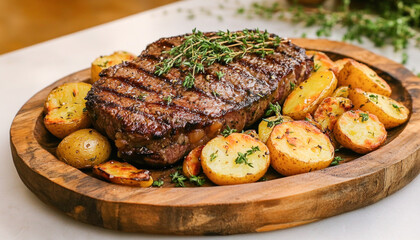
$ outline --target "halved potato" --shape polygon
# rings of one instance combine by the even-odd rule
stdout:
[[[325,98],[332,94],[335,89],[337,85],[337,79],[332,71],[317,71],[311,75],[308,79],[303,82],[294,90],[289,94],[284,103],[283,108],[283,114],[291,117],[296,120],[304,119],[307,113],[313,113],[321,101]]]
[[[328,167],[334,158],[334,148],[330,141],[330,139],[317,128],[308,122],[306,121],[293,121],[277,125],[274,129],[268,140],[267,145],[270,151],[271,165],[275,170],[281,174],[286,176],[304,173]]]
[[[85,105],[86,100],[84,99],[91,88],[91,85],[83,82],[79,82],[77,83],[70,83],[64,84],[52,90],[49,94],[44,105],[44,113],[45,111],[44,123],[45,127],[55,136],[59,138],[63,138],[73,132],[80,129],[89,127],[91,123]]]
[[[338,69],[336,65],[325,53],[317,51],[306,51],[306,55],[310,57],[314,56],[313,57],[314,63],[314,67],[313,72],[330,70],[334,72],[336,74],[338,74]]]
[[[350,88],[359,88],[363,90],[380,94],[386,96],[391,96],[391,88],[384,79],[377,75],[377,73],[367,66],[363,64],[353,60],[349,60],[344,66],[340,72],[337,77],[339,86],[350,86]]]
[[[335,124],[339,116],[353,107],[351,100],[347,98],[337,97],[328,97],[323,100],[316,110],[314,114],[314,120],[319,123],[323,132],[328,132],[326,131],[332,132]]]
[[[260,140],[264,143],[266,143],[272,131],[275,126],[284,122],[294,121],[293,120],[291,117],[287,116],[272,116],[268,118],[262,120],[258,126],[258,132]]]
[[[138,169],[130,164],[125,162],[120,162],[113,160],[106,162],[96,166],[92,169],[94,174],[116,184],[133,186],[145,188],[151,186],[153,183],[153,179],[150,175],[150,173],[148,170]]]
[[[100,79],[99,74],[102,70],[103,70],[111,66],[113,66],[121,63],[124,61],[131,61],[135,59],[135,55],[132,54],[124,51],[117,51],[113,53],[113,54],[105,56],[101,56],[97,58],[92,62],[91,67],[91,77],[90,82],[93,83]]]
[[[370,92],[366,92],[360,89],[356,88],[350,90],[349,98],[353,101],[355,108],[375,114],[378,118],[384,125],[386,129],[389,129],[400,125],[407,121],[410,112],[408,108],[401,103],[390,98],[382,95]]]
[[[335,66],[336,66],[337,72],[338,73],[342,70],[345,64],[351,60],[353,59],[347,58],[342,58],[344,59],[340,59],[334,62]]]
[[[341,86],[339,87],[335,90],[331,96],[332,97],[339,97],[348,98],[349,91],[349,87],[347,86]]]
[[[200,160],[201,152],[204,146],[200,146],[195,148],[188,154],[184,160],[183,165],[183,175],[189,178],[192,176],[197,176],[200,174],[201,170],[201,162]]]
[[[243,132],[243,133],[248,135],[256,139],[256,140],[260,140],[258,133],[253,129],[250,129]]]
[[[340,116],[336,123],[334,127],[334,135],[337,141],[344,147],[352,150],[356,152],[361,154],[369,152],[374,150],[378,148],[386,139],[387,133],[384,126],[375,115],[367,112],[364,112],[360,110],[350,111],[346,112]]]
[[[213,139],[205,145],[202,151],[201,160],[203,171],[208,178],[217,185],[226,185],[248,183],[258,181],[266,172],[270,164],[270,157],[268,149],[266,145],[252,137],[246,134],[238,133],[233,133],[226,137],[220,136]]]
[[[80,169],[85,168],[89,168],[104,162],[109,158],[111,151],[111,146],[107,138],[95,130],[93,129],[82,129],[72,133],[63,139],[57,147],[56,152],[58,159],[76,168]]]

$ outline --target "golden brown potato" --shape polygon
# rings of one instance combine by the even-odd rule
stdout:
[[[112,160],[107,162],[94,166],[93,171],[94,174],[111,182],[116,184],[134,186],[141,187],[145,188],[151,186],[153,183],[153,179],[150,175],[149,170],[138,169],[130,164]]]
[[[314,65],[313,72],[322,71],[332,70],[335,74],[338,74],[338,69],[336,65],[325,53],[317,51],[306,51],[306,54],[310,57],[312,57],[313,55]]]
[[[319,123],[323,132],[332,132],[335,124],[339,116],[353,107],[351,100],[347,98],[337,97],[329,97],[324,99],[318,107],[314,114],[314,120]]]
[[[275,126],[284,122],[294,121],[293,120],[291,117],[287,116],[272,116],[268,118],[262,120],[259,125],[258,128],[259,139],[264,143],[266,143],[272,131]]]
[[[332,97],[339,97],[348,98],[349,91],[349,87],[347,86],[341,86],[339,87],[335,90],[331,96]]]
[[[340,72],[337,77],[339,86],[348,86],[351,88],[359,88],[363,90],[380,94],[386,96],[391,96],[391,89],[387,82],[377,75],[378,74],[367,66],[363,64],[353,60],[349,60],[344,66]]]
[[[243,133],[248,135],[256,139],[256,140],[260,140],[259,136],[255,130],[254,129],[250,129],[243,132]]]
[[[121,63],[125,61],[131,61],[135,59],[135,55],[132,54],[124,51],[117,51],[112,54],[107,56],[101,56],[97,58],[92,62],[91,67],[91,76],[90,83],[93,83],[92,84],[98,80],[99,80],[99,73],[103,70],[111,66],[113,66]]]
[[[90,84],[81,82],[77,83],[68,83],[60,86],[52,90],[49,94],[44,105],[44,111],[45,115],[44,122],[45,127],[55,136],[59,138],[63,138],[73,132],[80,129],[89,127],[91,123],[85,105],[86,100],[84,99],[91,88]]]
[[[213,139],[205,145],[202,151],[201,160],[203,171],[208,178],[217,185],[228,185],[255,182],[261,178],[266,172],[270,164],[270,157],[268,149],[266,145],[252,137],[246,134],[238,133],[233,133],[226,137],[220,136]]]
[[[320,102],[325,98],[332,94],[336,87],[337,83],[337,79],[332,71],[317,71],[311,75],[308,79],[303,82],[295,89],[289,94],[284,103],[283,108],[283,115],[287,115],[291,117],[296,120],[304,119],[307,113],[313,113],[316,109]]]
[[[183,165],[183,175],[189,178],[192,176],[197,176],[200,174],[201,170],[201,162],[200,158],[202,150],[204,146],[200,146],[195,148],[188,154],[184,160]]]
[[[352,150],[356,152],[361,154],[369,152],[374,150],[378,148],[386,139],[387,133],[384,126],[375,115],[359,110],[354,111],[350,111],[346,112],[340,116],[336,123],[334,127],[334,135],[337,141],[344,147]]]
[[[401,103],[394,100],[388,97],[378,94],[370,92],[366,92],[360,89],[356,88],[350,90],[349,97],[353,102],[356,109],[360,109],[371,113],[377,116],[379,120],[383,123],[386,129],[389,129],[400,125],[407,121],[410,113],[409,109]]]
[[[271,165],[275,170],[281,174],[286,176],[304,173],[328,167],[334,158],[334,148],[330,141],[330,139],[317,128],[308,122],[306,121],[294,121],[284,123],[275,127],[267,142],[267,145],[270,151]]]
[[[81,129],[69,135],[62,140],[58,146],[56,152],[58,159],[76,168],[80,169],[85,168],[89,168],[106,161],[109,157],[111,152],[111,147],[108,139],[93,129]]]
[[[344,59],[340,59],[334,62],[335,66],[336,66],[337,72],[338,74],[341,71],[345,64],[351,60],[353,59],[347,58],[342,58]]]

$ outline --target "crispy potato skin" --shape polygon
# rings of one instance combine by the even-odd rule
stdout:
[[[335,74],[338,74],[338,69],[336,65],[325,53],[317,51],[306,51],[306,53],[309,57],[313,57],[314,63],[314,67],[313,72],[320,71],[332,70]]]
[[[353,101],[356,109],[358,109],[369,112],[377,116],[379,120],[383,123],[386,129],[389,129],[401,125],[407,121],[410,113],[409,109],[401,103],[390,98],[382,95],[370,92],[366,92],[360,89],[356,88],[350,90],[349,98]]]
[[[201,160],[203,171],[208,178],[214,183],[218,185],[229,185],[255,182],[261,178],[266,172],[270,164],[270,155],[267,146],[249,135],[240,133],[233,133],[226,137],[220,136],[216,137],[206,144],[202,151]],[[238,153],[244,154],[248,151],[252,149],[252,147],[258,147],[258,150],[247,156],[248,163],[252,164],[252,167],[244,163],[236,163],[236,160],[239,155]]]
[[[335,124],[339,116],[353,107],[351,100],[347,98],[337,97],[329,97],[324,99],[318,107],[314,114],[314,120],[319,123],[323,132],[329,131],[332,132]]]
[[[111,146],[107,138],[102,135],[93,129],[81,129],[69,135],[62,140],[58,146],[56,152],[58,159],[74,167],[79,169],[92,167],[105,161],[109,158],[111,151]]]
[[[183,165],[183,175],[189,178],[194,175],[194,176],[198,176],[200,174],[201,170],[201,162],[200,158],[202,150],[205,146],[200,146],[195,148],[188,154],[184,160]]]
[[[378,148],[381,144],[385,142],[387,135],[387,133],[384,126],[375,115],[359,110],[354,111],[350,111],[346,112],[340,116],[336,123],[334,127],[334,135],[337,141],[344,147],[352,150],[355,152],[363,154],[374,150]],[[368,114],[368,119],[364,121],[361,114]]]
[[[325,98],[331,95],[335,89],[337,85],[337,79],[332,71],[317,71],[311,75],[308,79],[303,82],[288,95],[283,106],[283,115],[287,115],[291,117],[296,120],[304,119],[307,113],[313,113],[316,109],[320,102]]]
[[[306,121],[293,121],[277,125],[274,129],[268,140],[267,145],[270,151],[271,165],[276,171],[285,176],[288,176],[312,171],[328,167],[334,158],[334,148],[329,139],[329,138],[313,125]]]
[[[365,91],[376,93],[386,96],[391,96],[391,89],[389,85],[381,77],[377,75],[377,73],[367,66],[363,64],[353,60],[349,60],[344,66],[338,75],[338,86],[349,86],[352,88],[359,88]]]
[[[264,120],[264,119],[261,121],[258,127],[258,129],[259,139],[264,143],[266,143],[272,131],[275,126],[269,127],[268,126],[268,122],[266,121],[275,121],[279,119],[280,118],[282,118],[282,122],[286,122],[293,121],[293,120],[291,117],[287,116],[272,116],[268,118]]]
[[[85,98],[92,85],[89,84],[81,82],[77,83],[68,83],[60,86],[52,90],[48,96],[44,105],[44,114],[45,112],[44,123],[45,127],[55,136],[59,138],[63,138],[73,132],[80,129],[90,127],[91,122],[85,107]]]
[[[121,63],[124,61],[131,61],[135,59],[135,55],[132,54],[124,51],[117,51],[112,54],[107,56],[101,56],[97,58],[92,62],[91,67],[91,76],[90,83],[93,83],[92,84],[98,80],[99,80],[99,73],[103,70],[111,66],[113,66]]]
[[[147,188],[145,187],[150,187],[153,183],[153,179],[150,175],[149,171],[147,170],[138,169],[130,164],[112,160],[107,162],[94,166],[93,171],[94,174],[113,183],[123,185],[133,186]]]
[[[348,98],[349,92],[349,87],[347,86],[341,86],[337,88],[336,89],[331,96],[332,97],[339,97]]]
[[[344,59],[340,59],[334,62],[335,66],[336,66],[337,72],[338,73],[343,69],[344,65],[348,63],[348,62],[353,59],[347,58],[342,58]]]
[[[250,129],[243,132],[243,133],[248,135],[256,139],[256,140],[260,140],[258,133],[253,129]]]

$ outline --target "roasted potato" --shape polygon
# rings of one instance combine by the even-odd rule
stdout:
[[[335,123],[340,115],[349,110],[353,107],[351,100],[347,98],[337,97],[328,97],[323,100],[316,110],[314,114],[314,120],[319,123],[323,132],[332,132],[334,128]]]
[[[364,112],[360,110],[350,111],[346,112],[339,117],[334,127],[334,135],[336,140],[344,147],[352,150],[355,152],[363,154],[372,151],[376,149],[386,140],[387,134],[384,126],[375,115],[367,112]]]
[[[340,59],[334,62],[335,66],[336,66],[337,72],[338,74],[341,71],[345,64],[351,60],[353,59],[347,58],[342,58],[344,59]]]
[[[52,90],[49,94],[44,105],[44,114],[45,112],[44,123],[45,127],[55,136],[59,138],[63,138],[73,132],[80,129],[89,127],[91,123],[85,107],[85,98],[92,85],[81,82],[77,83],[68,83],[60,86]]]
[[[358,109],[369,112],[377,116],[379,120],[383,123],[386,129],[389,129],[400,125],[407,121],[410,113],[409,109],[401,103],[394,100],[388,97],[378,94],[370,92],[366,92],[360,89],[356,88],[350,90],[349,97],[353,102],[356,109]]]
[[[91,77],[90,82],[93,83],[100,79],[99,74],[102,70],[103,70],[111,66],[113,66],[121,63],[125,61],[131,61],[135,59],[135,55],[132,54],[124,51],[117,51],[112,54],[107,56],[101,56],[97,58],[92,62],[91,67]]]
[[[258,126],[258,130],[259,138],[263,143],[266,143],[272,131],[275,126],[284,122],[294,121],[293,120],[293,119],[288,116],[272,116],[268,118],[262,120]]]
[[[111,151],[111,147],[108,139],[93,129],[81,129],[69,135],[63,139],[57,147],[56,152],[58,159],[78,169],[87,168],[94,167],[92,166],[105,162],[109,158]]]
[[[338,74],[338,69],[336,65],[325,53],[317,51],[306,51],[306,54],[310,57],[314,56],[313,57],[314,63],[314,67],[313,72],[330,70],[334,72],[336,74]]]
[[[112,160],[107,162],[97,165],[93,167],[93,173],[98,176],[111,182],[116,184],[134,186],[141,187],[145,188],[151,186],[153,183],[153,179],[150,175],[149,170],[138,169],[130,164]]]
[[[246,134],[238,133],[233,133],[226,137],[220,136],[213,139],[205,145],[202,151],[201,160],[203,171],[208,178],[214,183],[218,185],[226,185],[246,183],[255,182],[261,178],[266,172],[270,164],[270,157],[268,149],[266,145],[252,137]]]
[[[340,72],[337,77],[339,86],[350,86],[350,88],[359,88],[363,90],[380,94],[386,96],[391,96],[391,89],[387,82],[377,75],[377,73],[367,66],[363,64],[353,60],[349,60],[344,66]]]
[[[189,178],[192,176],[197,176],[200,174],[201,170],[201,162],[200,158],[202,150],[204,146],[201,146],[194,148],[185,158],[183,162],[183,175]]]
[[[331,96],[332,97],[339,97],[348,98],[349,92],[349,87],[347,86],[341,86],[339,87],[335,90]]]
[[[311,75],[308,79],[303,82],[295,89],[289,94],[284,103],[283,108],[283,115],[287,115],[291,117],[296,120],[304,119],[307,113],[313,113],[316,109],[320,102],[325,98],[332,94],[335,89],[337,85],[337,79],[332,71],[317,71]]]
[[[253,129],[250,129],[243,132],[243,133],[248,135],[256,139],[256,140],[260,140],[258,133]]]
[[[308,122],[306,121],[293,121],[277,125],[273,130],[267,142],[267,145],[270,151],[271,165],[276,171],[285,176],[293,175],[312,171],[328,167],[334,158],[334,148],[330,141],[330,139],[317,128]]]

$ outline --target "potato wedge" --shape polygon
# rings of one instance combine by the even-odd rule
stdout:
[[[98,80],[99,80],[99,73],[103,70],[111,66],[113,66],[121,63],[124,61],[132,61],[136,56],[130,53],[123,51],[117,51],[112,54],[107,56],[101,56],[97,58],[92,62],[91,67],[91,76],[90,83],[93,83],[92,84]]]
[[[340,59],[334,62],[335,66],[336,66],[337,72],[338,74],[341,71],[345,64],[351,60],[353,59],[347,58],[342,58],[344,59]]]
[[[375,115],[367,112],[364,112],[360,110],[350,111],[346,112],[340,116],[336,123],[334,127],[334,135],[337,141],[344,147],[352,150],[355,152],[363,154],[374,150],[378,148],[381,144],[385,142],[387,135],[387,133],[384,126]]]
[[[377,116],[379,120],[383,123],[386,129],[389,129],[400,125],[407,121],[410,113],[409,109],[401,103],[390,98],[382,95],[370,92],[366,92],[360,89],[356,88],[357,89],[351,89],[349,93],[349,97],[353,102],[356,109],[358,109],[369,112]]]
[[[248,183],[258,181],[266,172],[270,164],[270,157],[268,149],[266,145],[252,137],[246,134],[238,133],[233,133],[226,137],[220,136],[213,139],[205,145],[202,151],[201,160],[203,171],[208,178],[214,183],[218,185],[226,185]]]
[[[335,74],[338,74],[338,69],[336,65],[325,53],[317,51],[306,51],[306,56],[307,54],[310,58],[311,57],[313,56],[314,64],[313,72],[322,71],[332,70]]]
[[[201,162],[200,158],[202,150],[204,146],[201,146],[194,148],[186,157],[183,162],[183,175],[187,177],[187,178],[191,178],[191,176],[197,176],[200,174],[201,170]]]
[[[332,94],[335,89],[337,85],[337,79],[332,71],[317,71],[311,75],[308,79],[303,82],[294,90],[289,94],[284,103],[283,108],[283,115],[287,115],[291,117],[296,120],[304,119],[307,113],[313,113],[316,109],[320,102],[325,98]]]
[[[349,87],[347,86],[341,86],[339,87],[335,90],[331,96],[332,97],[339,97],[348,98],[349,91]]]
[[[133,186],[140,187],[144,188],[149,187],[153,184],[153,179],[150,175],[150,173],[148,170],[138,169],[130,164],[128,163],[111,160],[111,161],[106,162],[98,165],[93,168],[93,173],[98,176],[111,182],[116,184]]]
[[[314,114],[314,120],[319,123],[323,132],[332,132],[335,124],[339,116],[353,107],[351,100],[347,98],[337,97],[328,97],[323,100],[316,110]]]
[[[77,83],[68,83],[60,86],[52,90],[49,94],[44,105],[44,113],[45,111],[44,123],[45,127],[55,136],[59,138],[63,138],[73,132],[80,129],[89,127],[91,123],[85,107],[86,100],[84,99],[91,88],[90,84],[81,82]]]
[[[350,88],[359,88],[365,91],[376,93],[386,96],[391,96],[391,88],[384,79],[377,75],[378,74],[366,65],[353,60],[349,60],[344,66],[340,72],[337,77],[339,86],[350,86]]]
[[[111,146],[107,138],[102,135],[94,129],[81,129],[71,134],[63,139],[57,147],[56,152],[58,159],[74,167],[79,169],[84,168],[88,168],[106,161],[109,157],[111,152]]]
[[[275,126],[284,122],[294,121],[293,120],[291,117],[287,116],[271,116],[271,117],[264,119],[261,121],[258,127],[259,140],[260,140],[264,143],[266,143],[272,131]]]
[[[334,158],[334,148],[330,141],[330,139],[317,128],[308,122],[306,121],[291,121],[276,126],[267,142],[267,145],[270,151],[271,165],[276,171],[285,176],[288,176],[312,171],[328,167]]]

